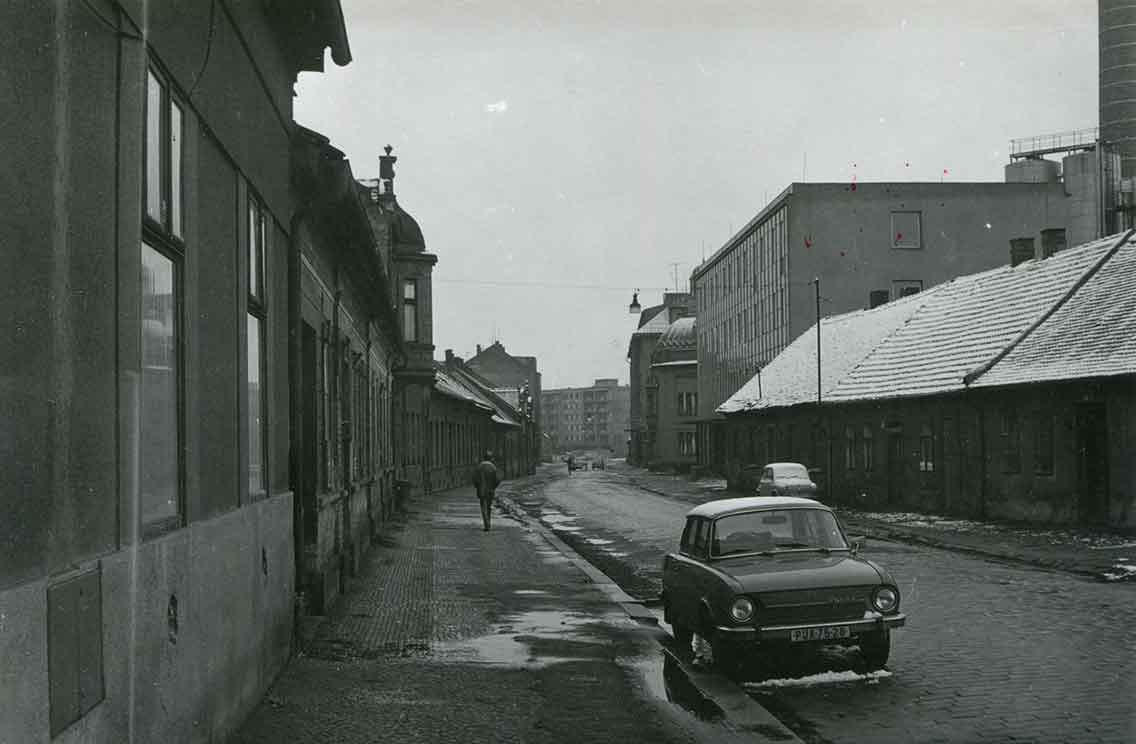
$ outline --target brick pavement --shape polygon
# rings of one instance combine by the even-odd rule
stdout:
[[[414,499],[371,553],[361,574],[232,740],[244,744],[286,742],[656,742],[753,741],[751,737],[719,723],[703,721],[668,702],[662,657],[650,630],[631,621],[546,539],[519,521],[498,516],[491,533],[483,533],[471,488]]]

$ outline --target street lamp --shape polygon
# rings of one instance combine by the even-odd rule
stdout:
[[[637,298],[638,294],[638,290],[637,288],[633,295],[633,299],[629,306],[629,314],[639,314],[641,311],[641,306]]]

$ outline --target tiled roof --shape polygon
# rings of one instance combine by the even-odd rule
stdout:
[[[962,277],[942,285],[931,300],[904,326],[877,347],[833,389],[827,400],[844,401],[925,395],[963,390],[964,376],[989,361],[1047,312],[1116,241],[1115,237],[1069,249],[1044,260],[1033,260]]]
[[[1136,244],[1129,242],[1122,246],[1039,326],[972,383],[972,387],[985,387],[1043,381],[1051,381],[1136,373]]]
[[[688,360],[695,360],[697,355],[696,322],[695,317],[683,317],[676,320],[667,327],[660,337],[652,352],[651,357],[653,364],[668,362]]]
[[[632,334],[634,336],[652,334],[660,334],[664,332],[670,324],[668,310],[663,306],[656,306],[644,311],[644,314],[652,311],[656,311],[647,321],[642,323]]]
[[[1136,246],[1114,236],[1066,250],[1052,257],[965,276],[871,310],[843,314],[821,320],[822,402],[843,402],[935,394],[963,390],[969,382],[977,387],[1092,376],[1136,373]],[[723,414],[816,401],[816,325],[783,351],[757,376],[717,409]]]
[[[442,394],[474,405],[487,412],[492,413],[491,420],[497,423],[516,427],[520,426],[514,415],[514,411],[509,410],[508,405],[486,392],[472,376],[459,370],[436,366],[435,371],[435,389]]]
[[[910,320],[912,316],[940,290],[941,285],[918,294],[899,299],[870,310],[863,310],[821,319],[821,384],[822,400],[827,400],[834,386],[886,338]],[[788,406],[815,401],[817,396],[817,358],[816,329],[815,325],[796,339],[763,369],[717,409],[719,413],[732,413],[763,408]]]

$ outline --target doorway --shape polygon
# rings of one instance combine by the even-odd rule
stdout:
[[[1075,407],[1074,440],[1079,518],[1086,523],[1105,523],[1109,518],[1108,485],[1109,465],[1107,431],[1107,413],[1103,403],[1081,403]]]

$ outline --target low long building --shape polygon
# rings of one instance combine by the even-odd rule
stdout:
[[[805,332],[716,410],[725,417],[727,469],[735,481],[743,480],[747,467],[774,460],[796,460],[811,466],[826,501],[856,506],[916,509],[962,515],[1044,522],[1136,525],[1136,327],[1136,249],[1131,232],[1066,250],[963,277],[881,307],[832,316]]]

